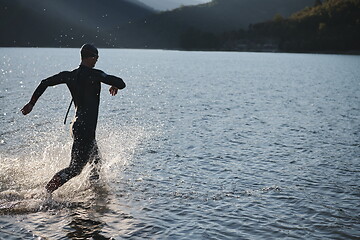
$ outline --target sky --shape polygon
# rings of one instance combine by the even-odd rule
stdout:
[[[138,0],[153,8],[157,10],[162,10],[160,11],[169,10],[182,6],[180,5],[195,5],[203,3],[209,2],[212,0]]]

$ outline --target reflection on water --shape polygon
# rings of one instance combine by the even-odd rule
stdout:
[[[107,237],[102,234],[103,228],[107,224],[101,221],[101,216],[109,211],[107,207],[108,197],[108,192],[103,184],[103,186],[98,185],[94,187],[94,197],[92,201],[92,205],[87,208],[79,209],[80,208],[75,209],[68,215],[71,220],[67,225],[69,229],[66,235],[69,239],[111,239],[111,237]]]
[[[113,239],[110,237],[106,237],[103,235],[101,233],[104,223],[101,222],[88,219],[85,219],[80,216],[70,216],[75,219],[69,224],[69,227],[73,229],[75,231],[67,233],[66,236],[70,239]]]
[[[92,239],[90,238],[99,239],[112,239],[102,235],[101,233],[104,223],[98,221],[87,219],[86,216],[82,216],[78,213],[74,213],[71,217],[73,219],[69,226],[73,231],[66,234],[66,236],[70,239]]]
[[[38,102],[31,117],[23,117],[18,111],[42,78],[77,65],[78,49],[0,49],[4,56],[0,66],[0,206],[0,239],[124,239],[357,239],[360,235],[360,190],[359,186],[360,172],[360,56],[305,54],[224,53],[101,49],[99,68],[123,78],[128,87],[115,98],[109,96],[107,86],[102,91],[97,139],[104,162],[100,182],[95,185],[88,181],[90,168],[86,168],[82,174],[68,182],[49,198],[44,194],[44,186],[55,173],[69,164],[71,144],[68,127],[62,124],[70,96],[65,86],[49,88]]]
[[[99,182],[89,186],[87,199],[80,202],[59,202],[55,199],[49,199],[41,205],[37,212],[27,215],[29,216],[24,223],[25,225],[30,224],[28,227],[35,236],[46,238],[59,238],[58,233],[55,234],[49,231],[48,221],[51,223],[50,229],[54,228],[55,231],[58,231],[57,226],[68,239],[113,239],[105,235],[104,230],[106,223],[101,219],[108,213],[112,211],[108,208],[109,198],[109,192],[104,182]],[[37,227],[32,228],[32,224]]]

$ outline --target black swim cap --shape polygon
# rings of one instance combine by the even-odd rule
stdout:
[[[96,47],[94,45],[90,44],[86,43],[88,44],[84,44],[81,48],[80,53],[81,53],[81,57],[82,59],[92,57],[98,57],[98,51]]]

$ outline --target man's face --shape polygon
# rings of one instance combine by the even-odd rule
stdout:
[[[89,59],[91,59],[89,61],[91,62],[89,62],[92,67],[95,67],[96,63],[98,59],[98,56],[94,57],[90,57]]]

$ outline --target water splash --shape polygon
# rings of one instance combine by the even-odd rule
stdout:
[[[43,211],[57,209],[65,207],[71,207],[75,205],[90,205],[94,195],[99,193],[99,189],[102,192],[109,191],[107,182],[111,182],[119,176],[124,168],[130,161],[142,142],[151,135],[144,127],[138,126],[127,126],[125,130],[115,131],[109,131],[109,128],[101,128],[98,134],[98,143],[102,159],[101,172],[99,181],[103,187],[99,188],[88,180],[92,168],[89,164],[85,167],[80,175],[72,179],[56,191],[55,191],[51,197],[47,194],[44,187],[56,172],[68,166],[70,159],[70,153],[72,143],[70,137],[63,141],[58,141],[51,130],[50,132],[34,145],[25,150],[21,151],[16,155],[0,155],[0,214],[8,214]],[[42,149],[36,151],[33,149]],[[50,139],[55,138],[55,141]]]

